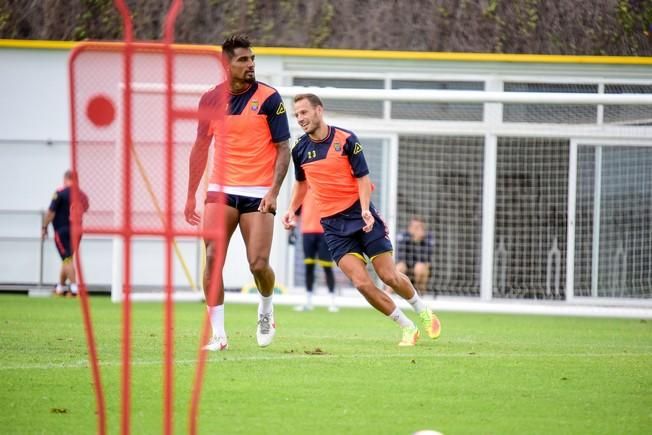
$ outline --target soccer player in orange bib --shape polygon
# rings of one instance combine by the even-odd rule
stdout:
[[[234,34],[222,44],[222,56],[228,80],[202,95],[199,108],[213,108],[225,103],[224,99],[226,94],[227,113],[223,124],[226,131],[217,131],[217,122],[199,121],[196,139],[190,155],[188,194],[184,213],[187,223],[198,226],[202,220],[196,209],[195,194],[207,163],[209,148],[215,137],[215,147],[224,147],[215,156],[204,209],[203,224],[206,231],[214,227],[224,209],[217,204],[226,204],[226,246],[238,225],[245,244],[248,264],[261,297],[258,308],[257,341],[262,348],[271,344],[275,331],[272,297],[276,277],[269,263],[273,232],[273,222],[280,188],[288,169],[290,156],[288,139],[290,135],[286,111],[280,96],[275,89],[255,79],[254,55],[247,37]],[[204,349],[212,351],[225,350],[228,346],[224,322],[224,288],[222,274],[224,263],[218,265],[220,272],[216,295],[209,295],[211,271],[216,257],[214,241],[206,239],[207,262],[203,283],[213,336]]]
[[[297,122],[306,134],[299,139],[292,150],[296,181],[293,186],[289,208],[283,217],[283,223],[286,229],[291,229],[296,221],[294,212],[302,202],[309,185],[319,208],[325,238],[333,259],[358,290],[373,307],[396,322],[402,330],[402,338],[398,346],[414,346],[420,335],[419,330],[386,293],[377,287],[366,269],[366,263],[369,258],[380,279],[408,302],[418,314],[424,331],[433,339],[438,338],[441,331],[440,322],[423,301],[408,278],[397,270],[392,255],[393,248],[388,236],[386,227],[370,200],[372,187],[362,146],[353,132],[327,125],[323,119],[323,104],[319,97],[313,94],[301,94],[294,97],[294,111]]]

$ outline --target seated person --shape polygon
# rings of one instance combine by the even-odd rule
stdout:
[[[397,246],[396,253],[397,269],[411,278],[420,294],[424,294],[427,290],[427,286],[430,273],[430,265],[434,246],[434,242],[431,236],[427,233],[425,223],[421,217],[413,216],[408,225],[407,231],[399,234],[397,238]]]

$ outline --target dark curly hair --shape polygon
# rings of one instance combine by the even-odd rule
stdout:
[[[222,53],[227,55],[230,60],[235,54],[235,49],[240,48],[245,48],[247,49],[251,47],[251,44],[247,35],[239,34],[233,34],[224,41],[222,45]]]

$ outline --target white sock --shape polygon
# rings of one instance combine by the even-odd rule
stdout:
[[[415,311],[416,313],[420,313],[426,310],[427,309],[427,305],[425,303],[420,297],[416,291],[414,295],[411,299],[407,300],[411,305]]]
[[[307,292],[306,297],[306,305],[310,307],[311,305],[312,307],[312,292]]]
[[[268,296],[266,297],[261,295],[261,299],[258,308],[258,314],[268,314],[273,312],[273,305],[272,301],[273,295]]]
[[[413,322],[401,311],[399,307],[396,307],[394,311],[387,317],[389,317],[398,324],[401,328],[410,327],[414,328],[415,326]]]
[[[331,293],[331,306],[335,307],[336,305],[336,298],[335,293]]]
[[[222,337],[226,337],[224,325],[224,305],[214,306],[213,307],[207,306],[207,308],[214,336]]]
[[[64,292],[66,290],[66,286],[61,284],[57,284],[56,287],[56,292],[59,293]]]
[[[71,283],[70,286],[70,290],[73,294],[77,294],[78,292],[78,287],[77,283]]]

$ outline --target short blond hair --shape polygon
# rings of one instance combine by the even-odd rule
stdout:
[[[316,95],[311,93],[305,93],[303,94],[299,94],[294,97],[294,103],[298,103],[296,102],[303,100],[308,100],[313,107],[324,107],[322,100]]]

